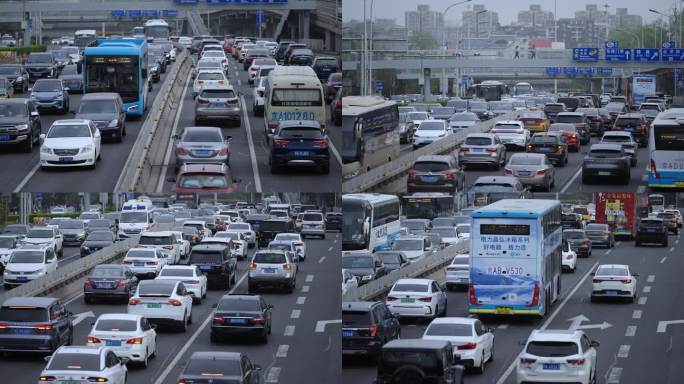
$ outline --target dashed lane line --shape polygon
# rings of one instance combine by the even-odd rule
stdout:
[[[305,282],[309,283],[313,281],[314,277],[314,275],[310,274],[308,274],[305,279]]]
[[[621,345],[619,348],[617,356],[619,358],[628,358],[631,347],[630,345]]]
[[[21,190],[28,182],[33,176],[36,173],[40,166],[40,159],[37,164],[32,168],[22,180],[13,191],[13,193],[17,193],[21,192]]]
[[[245,125],[248,143],[253,174],[255,187],[257,194],[262,192],[261,182],[259,174],[254,144],[252,136],[251,128],[251,124],[247,115],[247,108],[244,108],[245,104],[244,96],[242,94],[240,97],[241,105],[243,106],[242,110],[243,114],[243,121]]]
[[[271,367],[268,371],[266,379],[266,383],[278,383],[279,377],[281,371],[281,367]]]
[[[293,309],[291,313],[290,319],[297,319],[299,318],[301,314],[301,310],[297,309]]]
[[[645,305],[648,299],[648,297],[639,297],[638,302],[639,305]]]
[[[622,372],[622,368],[618,367],[613,367],[610,372],[608,377],[606,381],[607,384],[619,384],[620,382],[620,377]]]
[[[321,263],[325,260],[326,256],[322,256],[318,261],[318,263]]]
[[[310,288],[310,286],[308,285],[304,285],[303,287],[302,285],[301,291],[302,293],[306,293],[309,292]]]
[[[634,337],[636,333],[637,329],[637,326],[631,325],[633,326],[628,326],[626,330],[625,337]]]
[[[304,305],[306,300],[306,296],[299,296],[296,300],[296,304],[299,305]]]
[[[655,279],[655,275],[649,275],[647,278],[647,282],[649,283],[653,283]]]
[[[651,286],[644,286],[642,292],[645,293],[650,293],[651,291]]]
[[[295,332],[296,326],[292,325],[288,325],[287,327],[286,325],[284,332],[284,336],[289,337],[293,336]]]
[[[287,357],[287,354],[289,349],[289,345],[285,345],[279,345],[276,352],[276,357],[283,358]]]
[[[661,264],[665,263],[666,259],[667,261],[667,256],[663,257],[660,261]]]
[[[632,319],[641,319],[643,311],[641,310],[634,310],[632,315]]]

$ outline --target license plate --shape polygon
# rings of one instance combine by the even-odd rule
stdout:
[[[520,176],[530,176],[531,174],[531,172],[527,171],[520,171],[518,172]]]
[[[354,331],[348,330],[342,330],[342,336],[345,337],[352,337],[354,335]]]
[[[192,152],[197,156],[207,156],[211,153],[207,150],[197,150]]]
[[[144,265],[144,263],[140,263],[136,262],[134,264],[135,267],[143,267]]]
[[[14,331],[15,334],[24,335],[31,334],[32,330],[28,328],[18,328],[14,329]]]
[[[108,346],[121,346],[121,341],[119,340],[105,340],[105,345]]]
[[[495,313],[498,314],[510,314],[512,313],[512,309],[509,307],[498,307],[495,309]]]
[[[307,157],[309,156],[309,152],[307,151],[294,151],[293,154],[296,157]]]
[[[71,162],[73,161],[73,157],[59,157],[59,161],[62,162]]]
[[[155,309],[161,308],[161,304],[147,304],[146,307],[149,308],[157,308]]]
[[[425,182],[436,182],[438,180],[439,176],[424,176],[420,178],[422,179],[421,180]]]
[[[276,271],[276,269],[274,268],[266,268],[262,269],[262,272],[267,273],[275,273]]]
[[[199,265],[200,269],[205,270],[210,270],[212,268],[211,265],[200,265],[200,267]]]
[[[27,277],[25,276],[17,276],[17,279],[15,280],[20,281],[27,281]]]
[[[415,299],[411,298],[403,298],[399,301],[401,301],[401,303],[414,303],[415,301]]]
[[[485,150],[482,148],[473,148],[473,152],[482,152]]]
[[[109,283],[97,283],[96,286],[98,288],[104,289],[108,289],[113,288],[113,285]]]
[[[624,131],[628,132],[632,132],[635,130],[632,128],[625,128]]]
[[[540,152],[550,152],[551,150],[551,148],[547,148],[543,147],[541,149],[540,147]]]
[[[616,291],[606,291],[606,295],[610,296],[614,296],[618,295],[618,292]]]
[[[0,141],[8,141],[10,140],[10,136],[8,135],[2,134],[4,135],[0,135]]]
[[[611,174],[610,172],[606,171],[602,171],[598,172],[598,175],[601,176],[610,176]]]
[[[209,105],[213,108],[221,108],[225,106],[223,103],[212,103]]]
[[[238,318],[229,319],[231,324],[236,324],[243,325],[247,323],[247,319]]]
[[[560,364],[543,364],[543,369],[546,370],[559,370],[560,368]]]

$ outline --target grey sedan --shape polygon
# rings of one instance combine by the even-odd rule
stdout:
[[[534,153],[515,153],[509,160],[504,170],[505,175],[517,177],[523,185],[540,188],[544,190],[549,191],[555,186],[555,169],[549,160],[546,155]]]
[[[186,127],[183,131],[181,135],[174,135],[174,139],[179,141],[176,145],[176,156],[175,169],[177,173],[184,163],[222,163],[229,164],[230,160],[230,142],[231,136],[223,137],[221,129],[216,127]]]

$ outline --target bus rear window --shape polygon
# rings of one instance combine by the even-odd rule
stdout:
[[[320,89],[274,89],[270,105],[283,107],[284,106],[322,106],[322,94]]]
[[[523,224],[480,224],[480,234],[485,235],[514,235],[519,236],[523,235],[528,236],[530,233],[530,226]]]
[[[654,135],[655,147],[656,150],[671,151],[680,151],[684,150],[684,129],[681,125],[677,126],[655,126],[653,129],[655,133]]]

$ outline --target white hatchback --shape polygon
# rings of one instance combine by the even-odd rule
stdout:
[[[631,273],[629,266],[620,264],[606,264],[599,265],[593,275],[592,284],[591,301],[593,302],[598,298],[606,297],[609,298],[626,298],[632,302],[636,299],[637,293],[637,286],[636,288],[638,274]]]
[[[52,248],[48,246],[38,245],[26,245],[20,248],[12,250],[9,260],[6,265],[3,274],[4,286],[8,288],[28,282],[56,271],[58,266],[57,258]]]
[[[564,241],[562,245],[562,270],[574,273],[576,269],[577,261],[577,255],[575,251],[571,248],[568,242]]]
[[[224,84],[228,86],[229,82],[225,75],[224,71],[213,69],[204,69],[199,71],[193,83],[193,97],[199,94],[202,88],[207,85],[219,85]]]
[[[501,121],[497,122],[490,132],[491,133],[498,137],[502,144],[509,146],[514,146],[524,150],[527,146],[530,139],[530,132],[525,127],[522,121],[513,120],[511,121]]]
[[[236,223],[230,223],[226,229],[226,230],[231,231],[237,231],[243,233],[244,237],[248,244],[248,247],[253,247],[256,243],[256,235],[249,223],[240,222]]]
[[[156,280],[174,280],[183,282],[186,289],[192,294],[195,301],[201,303],[202,299],[206,297],[208,281],[207,280],[207,276],[202,273],[196,265],[165,265],[155,279]]]
[[[144,275],[151,277],[156,277],[164,265],[167,265],[168,261],[168,255],[160,250],[155,248],[133,248],[128,250],[127,254],[124,257],[122,263],[128,265],[133,273],[139,276]]]
[[[157,351],[157,335],[155,329],[156,327],[150,324],[143,316],[119,313],[113,313],[100,315],[93,326],[87,338],[87,346],[108,346],[115,352],[118,357],[125,357],[134,362],[141,363],[143,367],[147,367],[149,359],[155,356]]]
[[[213,236],[216,238],[227,238],[231,240],[233,245],[231,249],[231,254],[240,260],[246,259],[248,255],[248,246],[247,242],[243,233],[238,231],[232,230],[228,230],[226,231],[219,231]]]
[[[306,245],[302,237],[299,233],[279,233],[275,236],[274,241],[293,241],[298,255],[300,260],[306,259]]]
[[[187,290],[182,282],[177,280],[144,280],[139,283],[134,296],[129,301],[126,313],[144,316],[152,323],[157,324],[178,326],[182,331],[186,331],[188,326],[192,321],[192,306],[193,298],[191,293]]]
[[[449,341],[454,346],[453,353],[455,359],[466,367],[474,369],[478,373],[483,373],[485,369],[485,363],[489,361],[493,358],[493,350],[494,340],[493,329],[485,327],[479,319],[460,317],[435,318],[427,327],[422,337],[423,340],[440,340]]]
[[[393,286],[388,294],[386,301],[389,310],[398,317],[424,317],[433,318],[446,313],[447,307],[447,296],[435,280],[429,279],[399,279]]]
[[[50,356],[46,367],[41,373],[38,382],[48,384],[68,383],[103,382],[110,384],[126,384],[127,370],[126,364],[129,359],[118,357],[110,347],[61,346]],[[87,376],[88,382],[84,380]]]
[[[46,133],[40,135],[41,142],[40,155],[40,167],[45,168],[82,166],[95,167],[96,161],[100,159],[101,153],[101,135],[99,130],[92,121],[80,119],[56,120]]]

